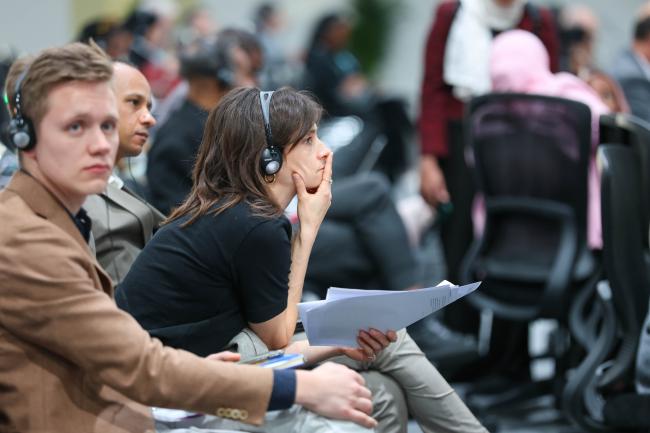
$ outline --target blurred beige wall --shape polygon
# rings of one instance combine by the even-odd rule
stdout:
[[[91,20],[105,16],[114,17],[120,19],[124,18],[129,11],[133,8],[136,0],[71,0],[70,4],[72,17],[73,33],[76,35],[85,24]]]

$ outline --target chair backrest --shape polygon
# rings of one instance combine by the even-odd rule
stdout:
[[[588,107],[578,102],[560,98],[523,94],[489,94],[473,100],[469,106],[468,139],[474,150],[476,171],[480,188],[487,200],[493,197],[526,197],[551,200],[569,205],[574,209],[578,222],[583,228],[586,224],[587,174],[591,143],[590,126],[591,115]]]
[[[571,281],[578,256],[586,245],[587,195],[588,169],[591,145],[591,112],[587,106],[578,102],[561,98],[524,94],[488,94],[472,100],[468,107],[465,124],[468,149],[473,150],[473,161],[478,189],[484,196],[486,208],[486,223],[483,237],[477,242],[464,261],[463,277],[486,278],[499,280],[498,284],[485,285],[483,292],[490,290],[494,293],[504,286],[503,295],[497,296],[512,304],[519,295],[523,296],[519,305],[536,303],[529,295],[534,284],[547,291],[549,304],[541,309],[555,308],[557,316],[563,308],[551,304],[563,297],[562,292]],[[539,295],[536,307],[510,313],[504,309],[504,313],[521,319],[530,318],[540,308]],[[502,282],[510,281],[514,287],[525,288],[529,290],[513,290]]]
[[[618,145],[600,145],[597,158],[602,162],[601,185],[601,194],[604,268],[612,290],[612,297],[623,339],[615,364],[605,375],[603,382],[613,382],[614,378],[620,378],[623,374],[632,373],[638,340],[648,308],[648,301],[650,297],[650,278],[644,257],[645,253],[644,240],[648,237],[647,228],[643,223],[642,202],[646,200],[641,194],[641,175],[634,151],[630,148]]]
[[[490,94],[474,99],[469,106],[466,138],[473,149],[478,188],[483,193],[487,206],[504,199],[542,203],[552,202],[565,207],[574,215],[579,243],[583,242],[586,235],[587,175],[591,143],[591,115],[588,107],[578,102],[559,98],[524,94]],[[517,254],[537,248],[542,256],[546,244],[553,245],[556,241],[555,228],[536,218],[522,215],[508,215],[497,221],[493,219],[491,228],[493,241],[501,243],[500,247],[492,246],[493,250],[497,248]]]
[[[619,144],[627,146],[631,148],[635,155],[635,159],[639,165],[640,171],[642,202],[641,201],[643,219],[643,223],[647,230],[650,226],[650,124],[636,116],[619,113],[614,114],[607,114],[600,117],[600,144]],[[650,249],[647,235],[644,240],[645,249]]]

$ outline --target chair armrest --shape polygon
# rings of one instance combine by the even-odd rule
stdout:
[[[486,198],[486,207],[487,215],[502,213],[517,213],[533,215],[555,220],[560,220],[573,219],[573,214],[570,207],[556,201],[542,199],[523,197],[513,197]]]
[[[596,371],[612,350],[616,336],[616,315],[612,299],[611,289],[608,281],[601,281],[597,286],[599,304],[602,308],[602,320],[600,331],[594,344],[581,364],[570,375],[562,395],[562,406],[569,419],[578,426],[590,432],[604,432],[612,430],[603,424],[602,405],[596,413],[590,413],[585,406],[585,401],[601,401],[596,394]]]
[[[472,272],[478,258],[485,249],[486,239],[489,239],[490,218],[502,214],[526,214],[560,222],[561,229],[559,242],[551,269],[547,279],[541,301],[535,305],[525,306],[508,305],[483,293],[478,291],[468,297],[468,301],[479,309],[491,309],[496,315],[522,321],[527,321],[543,315],[548,318],[557,316],[558,305],[563,305],[565,290],[571,279],[578,250],[578,244],[577,228],[571,207],[549,200],[515,197],[504,197],[496,199],[486,200],[486,230],[483,236],[473,244],[461,265],[460,273],[462,282],[472,280]]]

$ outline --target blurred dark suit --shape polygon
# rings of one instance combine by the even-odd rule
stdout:
[[[623,52],[618,58],[612,71],[612,75],[616,78],[620,85],[630,106],[632,114],[650,123],[650,65],[629,49]]]
[[[127,273],[136,257],[151,237],[154,231],[165,218],[163,214],[127,189],[118,187],[115,183],[109,182],[106,191],[102,194],[89,196],[83,206],[92,221],[92,236],[94,240],[94,249],[98,261],[111,277],[114,284],[119,284]]]

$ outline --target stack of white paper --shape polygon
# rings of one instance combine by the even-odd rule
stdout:
[[[373,328],[384,331],[401,329],[440,309],[475,290],[481,284],[478,282],[463,286],[455,286],[445,280],[439,286],[407,291],[361,290],[355,289],[329,288],[325,300],[302,303],[298,304],[300,316],[310,344],[315,346],[328,345],[354,347],[358,346],[356,339],[359,330]]]

